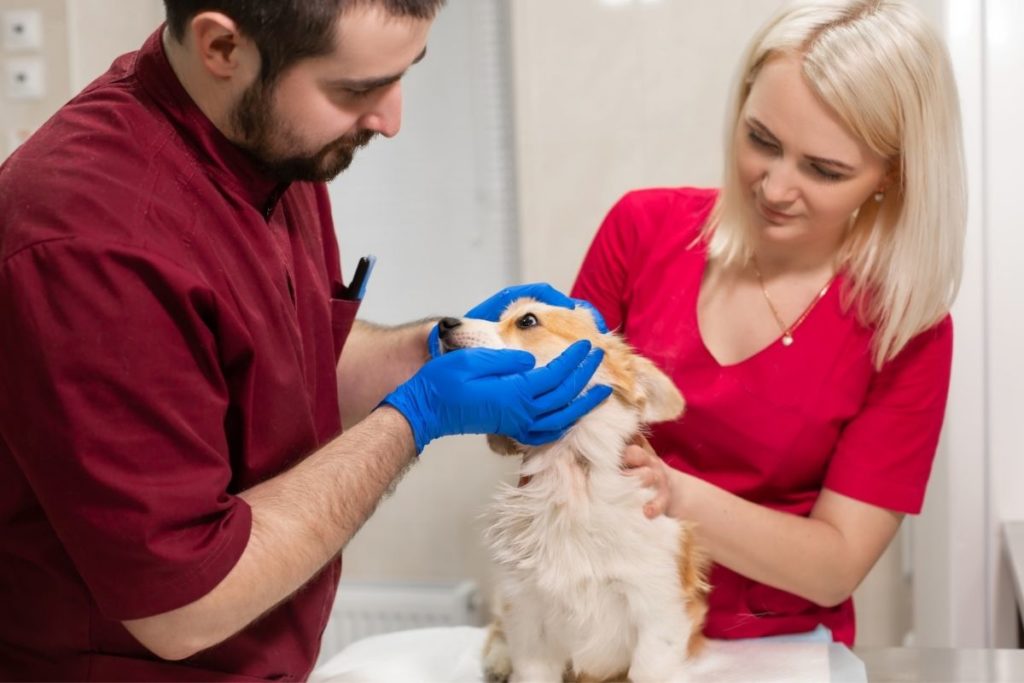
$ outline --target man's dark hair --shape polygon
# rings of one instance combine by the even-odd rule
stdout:
[[[183,41],[189,20],[204,10],[223,13],[235,21],[241,31],[256,44],[262,59],[261,78],[267,85],[289,66],[302,59],[330,53],[334,48],[335,25],[341,14],[359,5],[378,5],[391,16],[424,19],[433,19],[446,0],[164,0],[167,22],[172,37],[179,42]]]

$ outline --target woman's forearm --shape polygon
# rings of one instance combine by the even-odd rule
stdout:
[[[865,576],[897,531],[901,516],[824,489],[810,517],[803,517],[775,510],[753,503],[691,475],[671,469],[670,478],[671,500],[668,515],[698,522],[698,537],[716,562],[754,580],[800,596],[822,606],[832,606],[846,599]]]

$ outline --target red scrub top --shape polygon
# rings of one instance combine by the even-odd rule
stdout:
[[[267,177],[202,114],[174,76],[156,32],[138,52],[119,58],[109,71],[64,107],[0,169],[0,680],[300,680],[312,670],[341,569],[337,559],[292,598],[225,642],[182,662],[162,662],[133,639],[120,622],[162,613],[193,602],[214,588],[231,570],[250,539],[251,513],[239,493],[287,468],[341,431],[334,369],[357,304],[331,298],[340,280],[339,259],[326,190],[321,184],[279,185]]]
[[[841,276],[794,333],[795,342],[787,348],[778,340],[744,361],[723,367],[704,346],[697,324],[697,299],[707,258],[706,246],[698,235],[717,198],[715,190],[655,189],[629,193],[611,210],[590,247],[573,290],[573,296],[590,300],[603,314],[610,328],[618,328],[632,345],[670,375],[687,400],[686,412],[677,422],[654,426],[652,444],[668,464],[758,504],[807,517],[823,487],[876,506],[905,513],[919,513],[940,432],[949,383],[952,351],[952,325],[949,317],[916,337],[878,372],[871,365],[871,332],[840,306]],[[742,638],[808,631],[823,623],[837,640],[852,646],[855,630],[852,600],[830,609],[714,565],[706,634],[715,638]]]

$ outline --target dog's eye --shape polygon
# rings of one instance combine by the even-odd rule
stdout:
[[[525,329],[537,326],[539,322],[535,315],[531,313],[528,313],[517,319],[516,326],[520,329]]]

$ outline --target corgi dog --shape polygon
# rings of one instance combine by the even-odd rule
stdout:
[[[613,387],[612,396],[580,420],[561,439],[541,447],[527,447],[503,436],[488,436],[490,447],[501,454],[522,456],[520,486],[502,485],[490,510],[486,537],[499,571],[494,619],[483,652],[484,673],[489,681],[540,682],[629,680],[635,683],[664,683],[687,680],[687,664],[702,643],[701,631],[707,608],[706,560],[696,544],[692,524],[663,516],[648,520],[642,509],[653,494],[635,478],[623,475],[621,460],[625,447],[641,437],[646,424],[675,419],[683,412],[684,399],[670,379],[648,360],[637,354],[615,333],[600,333],[589,311],[544,305],[528,298],[511,303],[498,321],[446,318],[438,324],[443,352],[472,347],[522,349],[535,355],[538,367],[551,361],[576,340],[587,339],[606,353],[592,381]]]

